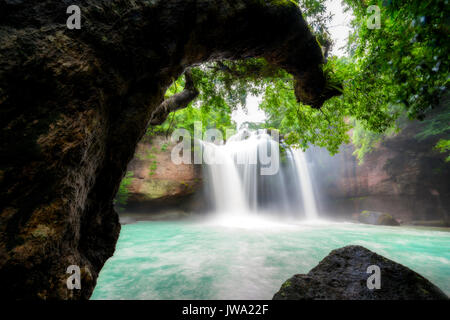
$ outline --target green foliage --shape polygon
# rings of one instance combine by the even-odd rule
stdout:
[[[376,145],[382,141],[385,137],[393,135],[401,130],[400,124],[391,127],[383,132],[374,132],[367,129],[362,125],[360,121],[353,121],[353,133],[351,138],[353,144],[355,148],[354,154],[357,158],[361,165],[364,161],[364,156],[372,151]]]
[[[331,99],[319,110],[297,103],[294,94],[292,77],[282,70],[270,65],[263,59],[257,58],[240,61],[224,61],[209,63],[193,69],[193,79],[201,95],[185,109],[172,113],[162,125],[148,129],[150,134],[170,134],[174,129],[185,128],[193,133],[194,122],[201,121],[203,131],[213,127],[222,130],[234,126],[229,115],[238,106],[244,106],[248,95],[263,95],[261,107],[267,114],[266,128],[277,128],[288,144],[306,149],[311,144],[325,147],[332,153],[337,153],[340,144],[349,142],[348,130],[355,127],[352,139],[357,149],[356,154],[360,160],[385,136],[398,132],[402,127],[398,124],[407,116],[411,119],[424,119],[441,99],[448,86],[449,76],[449,60],[448,21],[449,11],[448,0],[343,0],[342,2],[354,15],[348,46],[349,58],[329,58],[323,69],[330,87],[339,88],[342,83],[342,96]],[[326,52],[332,43],[327,28],[331,16],[326,13],[326,0],[273,0],[275,5],[286,5],[292,2],[298,3],[312,30]],[[448,128],[449,119],[447,113],[428,123],[422,136],[437,134]],[[381,29],[369,29],[367,23],[369,15],[367,8],[371,5],[378,5],[381,9]],[[183,91],[184,78],[180,77],[167,91],[167,96]]]
[[[272,127],[277,128],[287,144],[304,149],[308,148],[309,144],[325,147],[332,153],[336,153],[339,147],[342,142],[348,142],[349,138],[346,132],[351,128],[344,119],[345,106],[341,104],[339,98],[333,98],[334,102],[325,104],[320,110],[312,108],[297,102],[294,93],[293,82],[292,78],[285,80],[280,78],[267,86],[260,108],[266,112],[267,118],[265,125],[268,128]]]
[[[123,207],[127,204],[128,198],[129,187],[132,181],[134,173],[132,171],[128,171],[125,176],[122,180],[117,193],[114,203],[119,209],[119,211],[123,210]]]
[[[440,139],[436,145],[436,146],[434,147],[442,153],[450,152],[450,139]],[[450,155],[448,155],[445,160],[446,162],[450,162]]]
[[[420,133],[415,136],[419,141],[421,141],[427,138],[436,136],[445,137],[440,139],[437,143],[434,148],[442,153],[447,153],[450,149],[449,141],[450,135],[450,104],[447,99],[443,104],[443,107],[436,113],[432,116],[427,118],[423,123],[424,125]],[[446,157],[446,162],[450,162],[450,155]]]
[[[229,116],[239,105],[245,109],[246,100],[248,95],[262,95],[266,91],[266,87],[278,79],[286,78],[287,74],[282,70],[268,63],[262,58],[253,58],[239,61],[222,61],[205,64],[192,70],[193,78],[196,86],[200,93],[198,98],[185,109],[171,113],[162,125],[149,128],[148,135],[163,134],[168,135],[178,128],[185,128],[193,135],[194,122],[201,121],[203,125],[202,129],[203,133],[210,128],[216,128],[225,133],[226,129],[236,127]],[[295,4],[300,6],[304,16],[317,36],[319,43],[323,46],[328,47],[332,44],[325,24],[330,20],[331,16],[326,14],[325,0],[272,0],[274,5],[286,5]],[[180,77],[167,91],[166,97],[182,91],[184,87],[184,77]]]
[[[377,133],[367,130],[362,126],[361,126],[360,122],[356,122],[352,137],[352,142],[355,147],[354,155],[358,158],[361,165],[364,161],[364,156],[372,151],[375,145],[380,141],[381,141],[384,136],[382,133]]]
[[[310,28],[313,33],[316,37],[319,44],[323,47],[325,56],[333,44],[333,41],[330,36],[327,25],[332,19],[332,14],[327,13],[326,4],[327,0],[281,0],[281,2],[288,1],[295,4],[299,6],[303,14],[303,18],[307,21]]]
[[[329,35],[327,24],[331,21],[332,15],[327,13],[326,4],[327,0],[303,0],[299,1],[297,0],[302,11],[304,17],[310,27],[317,38],[319,42],[322,46],[327,44],[331,45],[332,41]]]
[[[448,86],[448,54],[449,50],[447,17],[449,13],[448,1],[431,0],[425,1],[373,1],[343,0],[356,18],[352,21],[353,33],[350,38],[348,49],[352,59],[345,68],[338,68],[338,72],[332,75],[342,77],[342,70],[346,71],[344,78],[344,92],[342,99],[349,107],[348,113],[355,125],[353,141],[357,149],[355,153],[362,162],[364,155],[372,149],[374,145],[384,137],[400,130],[399,121],[403,121],[402,117],[406,115],[411,119],[424,119],[427,115],[425,129],[417,138],[422,139],[429,136],[441,134],[448,129],[450,121],[448,110],[439,111],[438,115],[430,116],[430,111],[437,106]],[[381,28],[370,30],[367,25],[367,8],[371,5],[378,5],[381,9]]]
[[[250,85],[245,80],[241,80],[237,86],[229,82],[229,75],[225,76],[222,71],[221,77],[219,71],[210,69],[213,65],[207,65],[192,69],[193,78],[196,86],[200,93],[198,97],[194,102],[189,104],[187,108],[170,113],[165,122],[158,126],[149,127],[147,135],[162,134],[169,135],[176,129],[187,129],[193,136],[195,122],[201,122],[203,132],[210,128],[216,128],[225,132],[226,129],[234,126],[231,119],[231,112],[240,103],[245,103],[247,93],[251,90]],[[167,91],[166,96],[167,97],[182,91],[184,87],[184,77],[180,77]]]
[[[149,168],[149,172],[150,170],[149,175],[151,176],[155,174],[157,168],[158,162],[155,160],[153,160],[150,165]]]
[[[169,145],[166,143],[165,143],[160,147],[162,148],[160,148],[162,152],[165,152],[168,148]]]
[[[353,101],[373,103],[382,111],[387,111],[390,105],[402,104],[411,119],[423,119],[428,112],[438,104],[448,84],[449,78],[449,59],[448,22],[449,10],[448,1],[436,0],[427,0],[375,1],[345,0],[352,10],[355,16],[353,23],[354,31],[349,44],[350,51],[355,61],[355,75],[351,80],[351,84],[354,94]],[[369,29],[367,25],[367,8],[371,5],[378,5],[381,9],[381,29]]]
[[[157,148],[155,147],[151,148],[153,149],[147,150],[147,152],[143,154],[139,153],[136,153],[136,157],[140,160],[144,160],[155,159],[156,157],[155,153],[157,153],[159,152]]]
[[[444,104],[440,110],[436,110],[438,112],[427,118],[423,122],[424,125],[422,131],[415,137],[420,141],[432,136],[441,135],[450,135],[450,104],[446,100]]]

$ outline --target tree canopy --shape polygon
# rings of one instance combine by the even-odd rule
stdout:
[[[325,0],[300,0],[298,4],[323,50],[327,62],[323,66],[329,85],[341,91],[342,95],[328,100],[321,109],[314,109],[295,100],[293,76],[271,65],[261,58],[255,58],[242,61],[216,61],[192,69],[192,75],[199,95],[187,108],[171,113],[162,125],[150,127],[149,134],[160,133],[168,134],[177,127],[192,130],[194,121],[202,121],[204,129],[215,127],[221,129],[232,127],[231,112],[239,106],[244,106],[248,95],[262,96],[260,107],[267,115],[267,120],[261,126],[279,130],[287,144],[306,149],[311,144],[327,148],[332,153],[338,152],[339,145],[350,141],[348,131],[354,127],[353,141],[357,148],[357,154],[360,159],[386,134],[399,130],[398,121],[402,118],[425,120],[432,109],[438,108],[449,83],[449,40],[449,11],[448,0],[342,0],[342,6],[353,14],[346,57],[329,57],[329,50],[333,44],[328,27],[332,17],[327,13]],[[372,15],[370,8],[374,4],[380,9],[380,28],[372,28],[368,22]],[[448,121],[435,121],[433,134],[449,134]],[[166,93],[168,97],[183,90],[185,81],[181,76]],[[444,138],[439,143],[438,149],[444,152],[448,151],[449,140]],[[441,106],[443,119],[448,119],[449,109]],[[281,1],[279,5],[292,5],[293,0]]]

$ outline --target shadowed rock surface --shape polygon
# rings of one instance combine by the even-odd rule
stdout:
[[[361,246],[347,246],[342,248],[334,250],[307,274],[301,274],[295,275],[284,283],[280,289],[274,296],[274,300],[350,300],[424,300],[449,299],[441,290],[419,274],[402,265],[377,254]],[[381,288],[370,290],[367,286],[367,280],[371,275],[366,269],[373,264],[379,267],[381,272]]]
[[[113,200],[129,162],[152,117],[155,123],[161,122],[170,106],[159,108],[169,85],[189,67],[206,61],[260,57],[294,75],[296,82],[295,92],[299,100],[317,107],[336,92],[328,91],[321,67],[323,59],[321,50],[297,7],[288,1],[234,0],[158,0],[20,1],[0,0],[0,122],[1,126],[0,161],[0,283],[2,299],[86,299],[90,297],[103,264],[113,254],[120,229],[118,217],[113,208]],[[79,265],[82,271],[81,290],[68,290],[66,286],[68,265]],[[77,5],[82,9],[81,30],[69,30],[66,26],[68,5]]]

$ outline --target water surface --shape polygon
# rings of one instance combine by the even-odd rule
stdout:
[[[450,295],[450,232],[404,227],[384,227],[345,223],[318,222],[314,223],[287,223],[256,219],[232,221],[225,219],[221,221],[200,222],[184,221],[170,222],[154,221],[140,222],[123,226],[114,256],[108,260],[101,272],[92,299],[271,299],[285,280],[297,273],[306,273],[332,250],[350,244],[362,245],[421,274],[443,290],[446,294]]]

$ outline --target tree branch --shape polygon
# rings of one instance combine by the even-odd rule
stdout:
[[[150,125],[159,125],[163,123],[171,112],[176,111],[180,109],[186,108],[191,101],[192,101],[198,96],[199,92],[195,86],[192,76],[192,73],[190,69],[186,69],[185,74],[185,87],[183,91],[168,98],[163,101],[155,110],[152,114],[150,121]]]

